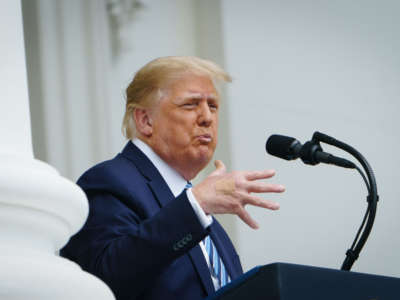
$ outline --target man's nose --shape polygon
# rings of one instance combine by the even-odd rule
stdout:
[[[212,113],[210,108],[207,102],[204,103],[204,102],[199,105],[199,112],[198,121],[201,126],[209,126],[212,122]]]

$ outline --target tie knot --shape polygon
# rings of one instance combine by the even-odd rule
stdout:
[[[188,189],[192,187],[192,183],[188,181],[185,187],[185,189]]]

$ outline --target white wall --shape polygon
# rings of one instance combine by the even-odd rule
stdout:
[[[242,223],[238,224],[237,242],[245,268],[277,261],[339,268],[360,224],[366,205],[366,190],[360,176],[354,171],[327,166],[305,166],[300,162],[285,162],[267,155],[264,150],[267,137],[275,132],[296,137],[303,142],[309,140],[316,129],[349,143],[362,152],[375,170],[380,198],[374,230],[353,270],[388,275],[400,276],[399,238],[398,231],[400,227],[397,184],[400,179],[397,170],[400,161],[396,151],[400,146],[398,128],[400,63],[400,22],[398,17],[399,1],[256,1],[226,1],[222,4],[224,41],[227,69],[235,76],[235,82],[229,89],[233,168],[241,169],[275,168],[278,172],[273,182],[286,184],[287,192],[283,195],[269,195],[264,198],[280,201],[281,211],[273,213],[259,209],[248,208],[262,227],[254,232]],[[326,150],[343,156],[339,151],[325,146]]]

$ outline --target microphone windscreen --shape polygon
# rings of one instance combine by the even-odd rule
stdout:
[[[293,155],[293,151],[292,147],[295,142],[299,143],[295,138],[289,137],[281,135],[271,135],[268,139],[266,143],[266,151],[270,154],[274,156],[276,156],[283,159],[290,160],[294,159]]]

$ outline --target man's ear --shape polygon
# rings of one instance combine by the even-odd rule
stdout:
[[[135,108],[134,112],[133,110],[133,115],[135,122],[137,132],[138,132],[144,136],[149,137],[151,136],[153,131],[152,122],[152,118],[148,109],[142,108]]]

